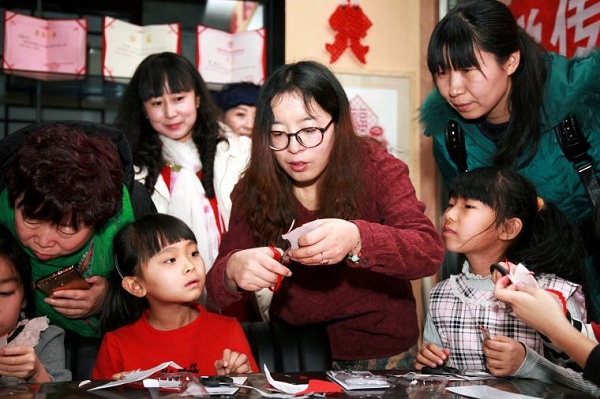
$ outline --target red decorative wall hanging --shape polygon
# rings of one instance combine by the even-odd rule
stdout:
[[[366,65],[366,59],[365,57],[369,50],[369,46],[363,45],[359,41],[366,36],[367,31],[372,25],[372,23],[358,4],[351,4],[351,0],[346,0],[346,4],[339,5],[330,17],[329,22],[330,26],[336,33],[332,44],[325,44],[326,50],[331,54],[330,63],[334,63],[342,54],[345,50],[349,47],[360,62]]]

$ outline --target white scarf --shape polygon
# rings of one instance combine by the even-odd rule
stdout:
[[[206,273],[211,268],[217,256],[220,236],[215,217],[210,202],[202,185],[196,174],[202,167],[198,151],[192,139],[185,142],[181,142],[158,135],[163,145],[162,151],[163,161],[181,167],[175,179],[171,181],[171,196],[168,208],[168,214],[179,218],[188,224],[193,231],[197,240],[199,251],[205,263]]]

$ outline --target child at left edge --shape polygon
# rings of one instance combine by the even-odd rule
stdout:
[[[236,319],[207,312],[198,302],[205,283],[205,267],[199,252],[194,234],[188,226],[178,218],[164,214],[147,215],[123,228],[114,238],[115,270],[110,280],[108,293],[101,319],[103,338],[93,371],[93,379],[121,379],[125,373],[139,369],[148,369],[166,361],[173,361],[184,368],[180,370],[162,370],[166,372],[190,372],[200,375],[220,375],[257,372],[258,368],[242,328]]]
[[[31,267],[29,259],[9,230],[4,226],[0,224],[0,386],[24,383],[43,383],[48,382],[71,381],[72,374],[66,367],[64,340],[65,331],[57,326],[49,324],[49,320],[47,316],[34,317],[35,307],[33,288],[30,283],[31,279]]]

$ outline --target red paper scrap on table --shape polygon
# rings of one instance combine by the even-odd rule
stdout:
[[[342,392],[341,386],[333,382],[328,381],[324,380],[314,379],[310,379],[307,387],[305,391],[299,392],[295,395],[301,395],[311,393],[338,393]]]

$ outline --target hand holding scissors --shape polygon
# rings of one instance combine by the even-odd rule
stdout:
[[[227,288],[230,292],[235,292],[241,289],[247,291],[256,291],[276,285],[277,280],[277,276],[291,276],[291,271],[279,261],[275,259],[273,250],[269,247],[260,247],[258,248],[251,248],[235,252],[228,258],[225,274],[225,280]],[[281,254],[282,250],[277,248],[273,247],[278,254]]]
[[[263,288],[279,288],[284,277],[291,277],[291,271],[283,265],[289,263],[290,259],[288,254],[289,250],[285,250],[271,246],[266,247],[252,248],[235,252],[228,258],[225,274],[225,280],[228,290],[234,292],[240,289],[247,291],[257,291]]]
[[[291,259],[289,255],[289,251],[291,250],[291,245],[281,254],[274,246],[269,246],[269,248],[273,252],[273,256],[275,260],[285,265],[290,263]],[[269,290],[273,292],[277,291],[281,286],[283,279],[283,275],[278,274],[276,282],[274,286],[269,287]],[[287,235],[292,230],[295,223],[295,218],[291,224],[288,230]]]

